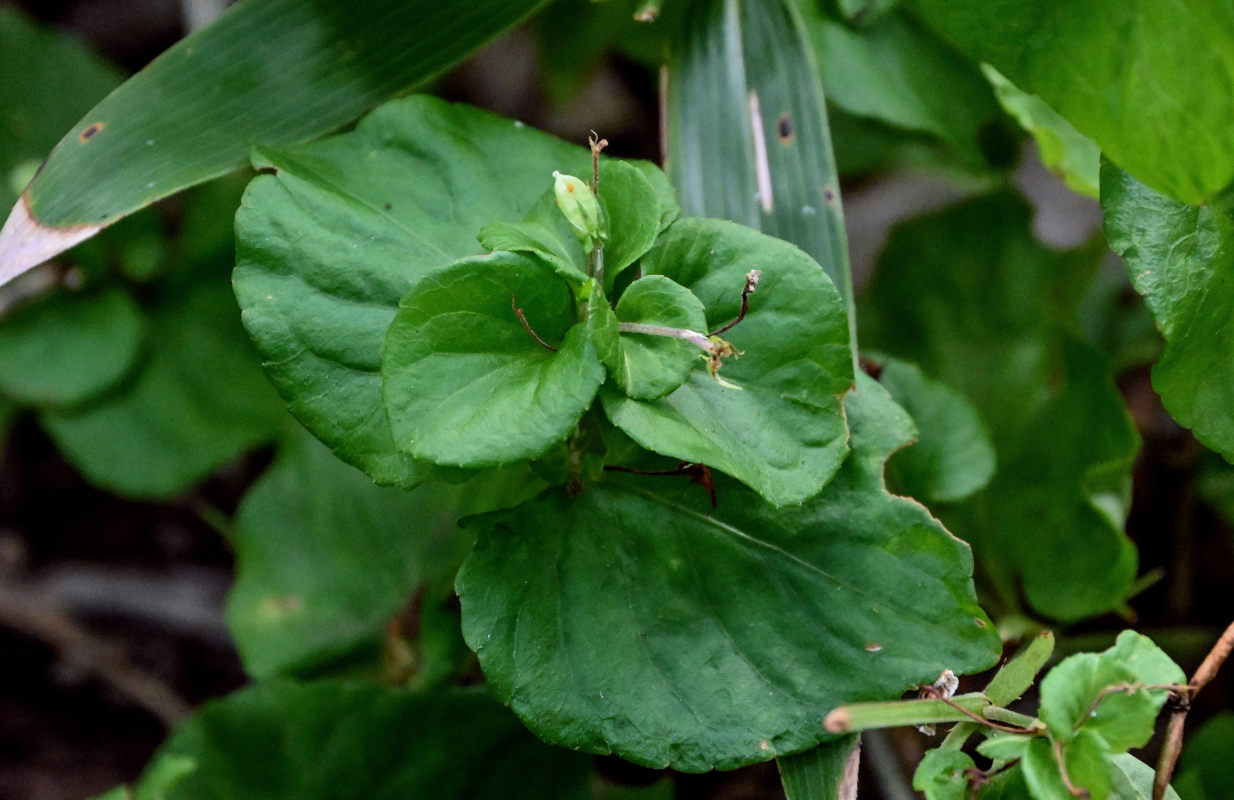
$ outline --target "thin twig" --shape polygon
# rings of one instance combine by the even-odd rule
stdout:
[[[517,306],[516,300],[513,293],[511,296],[511,307],[527,332],[533,339],[543,347],[551,351],[556,352],[557,348],[548,343],[538,335],[530,325],[526,318],[522,309]]]
[[[594,130],[590,132],[589,141],[592,156],[593,176],[591,187],[593,194],[598,196],[599,180],[599,168],[598,164],[600,152],[609,145],[608,139],[600,139]]]
[[[1040,735],[1041,731],[1030,728],[1023,728],[1006,725],[992,721],[966,708],[947,697],[937,688],[932,686],[922,686],[920,692],[930,699],[934,699],[942,702],[982,725],[1003,732],[1036,736]]]
[[[1234,623],[1231,623],[1219,638],[1192,677],[1189,686],[1177,695],[1178,704],[1167,725],[1165,740],[1158,760],[1153,789],[1153,800],[1162,800],[1169,785],[1181,751],[1185,721],[1191,702],[1199,691],[1213,679],[1234,648]]]
[[[750,270],[746,277],[746,282],[741,295],[741,305],[738,317],[709,335],[716,336],[730,330],[744,319],[748,312],[748,297],[756,290],[761,274],[761,270]]]
[[[68,614],[57,608],[53,600],[34,590],[24,591],[18,588],[0,587],[0,625],[20,631],[53,647],[62,659],[94,674],[148,711],[170,728],[190,713],[190,706],[165,684],[134,666],[122,649],[88,633],[76,624]]]
[[[1151,684],[1123,683],[1105,687],[1099,691],[1085,714],[1081,716],[1073,728],[1077,730],[1094,716],[1099,705],[1107,695],[1120,693],[1130,693],[1141,690],[1165,690],[1177,695],[1191,690],[1193,686],[1184,684]]]

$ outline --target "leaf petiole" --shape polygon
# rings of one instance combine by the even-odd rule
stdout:
[[[543,347],[553,352],[557,352],[557,348],[547,342],[538,335],[528,322],[522,309],[517,306],[515,295],[511,293],[511,307],[526,331],[535,341]]]

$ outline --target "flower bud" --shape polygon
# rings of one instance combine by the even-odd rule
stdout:
[[[577,177],[554,171],[555,184],[554,188],[557,205],[571,225],[577,237],[586,249],[590,250],[598,240],[604,238],[599,202],[588,185]]]

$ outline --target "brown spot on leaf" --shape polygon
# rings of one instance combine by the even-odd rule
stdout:
[[[101,122],[95,122],[83,129],[79,136],[79,140],[82,142],[87,142],[95,136],[105,128],[105,123]]]
[[[826,203],[831,204],[835,202],[836,198],[836,194],[834,188],[829,186],[823,187],[823,198]]]
[[[790,144],[795,138],[795,130],[787,112],[780,115],[777,127],[778,136],[782,144]]]
[[[979,618],[975,618],[975,622],[978,627],[982,628],[986,628],[986,622]]]
[[[388,211],[392,210],[392,204],[387,202],[384,207],[386,211]]]
[[[874,642],[870,642],[865,645],[865,649],[867,652],[874,653],[880,652],[883,648],[882,645]]]

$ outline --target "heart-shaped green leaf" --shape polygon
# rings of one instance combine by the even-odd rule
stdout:
[[[380,364],[384,339],[400,300],[417,279],[458,259],[483,252],[475,237],[488,223],[520,221],[543,194],[554,170],[581,172],[590,168],[589,153],[510,120],[424,96],[389,103],[362,120],[352,132],[286,151],[259,151],[256,166],[275,171],[252,181],[237,217],[237,266],[233,280],[245,323],[266,362],[266,370],[297,418],[345,460],[362,468],[380,483],[415,484],[425,471],[396,446],[382,406]]]
[[[964,673],[991,665],[1000,649],[997,634],[974,600],[968,547],[950,535],[919,504],[887,494],[881,482],[882,462],[911,436],[911,422],[878,385],[866,379],[848,402],[855,451],[834,481],[817,498],[796,509],[775,509],[733,481],[718,480],[718,509],[713,510],[704,491],[677,478],[634,476],[593,484],[575,499],[555,489],[516,509],[478,518],[479,540],[455,582],[463,605],[465,639],[476,651],[493,690],[544,740],[594,752],[612,752],[641,764],[693,771],[728,768],[808,748],[824,739],[823,714],[846,701],[891,697],[918,682],[934,680],[944,667]]]
[[[1161,688],[1149,689],[1144,686],[1164,686],[1183,683],[1186,679],[1181,669],[1148,638],[1131,631],[1123,631],[1114,646],[1101,653],[1081,653],[1069,657],[1056,666],[1042,681],[1040,717],[1048,724],[1052,737],[1068,741],[1080,730],[1092,732],[1100,736],[1111,753],[1120,753],[1145,744],[1152,735],[1156,716],[1168,698],[1169,691]]]
[[[583,325],[574,325],[574,301],[569,287],[541,262],[519,254],[501,252],[463,260],[420,279],[402,302],[388,334],[383,362],[384,400],[396,444],[416,458],[459,467],[494,466],[537,456],[568,435],[591,403],[605,373]]]
[[[734,476],[777,505],[798,503],[816,494],[831,479],[847,452],[845,424],[838,397],[853,383],[847,316],[839,294],[818,265],[794,246],[741,226],[716,220],[682,219],[670,227],[641,262],[644,274],[662,274],[690,290],[704,305],[709,328],[717,329],[739,317],[744,287],[752,270],[761,272],[745,318],[724,335],[741,355],[727,360],[720,375],[732,386],[716,382],[700,369],[671,394],[653,402],[639,401],[607,389],[600,394],[608,417],[643,447],[684,460],[706,464]]]
[[[627,331],[619,336],[615,353],[606,363],[618,384],[628,397],[643,400],[654,400],[667,394],[683,384],[690,374],[706,357],[697,345],[682,339],[648,333]],[[621,296],[615,310],[617,322],[698,332],[706,330],[706,316],[702,303],[687,289],[662,275],[649,275],[632,283]]]

